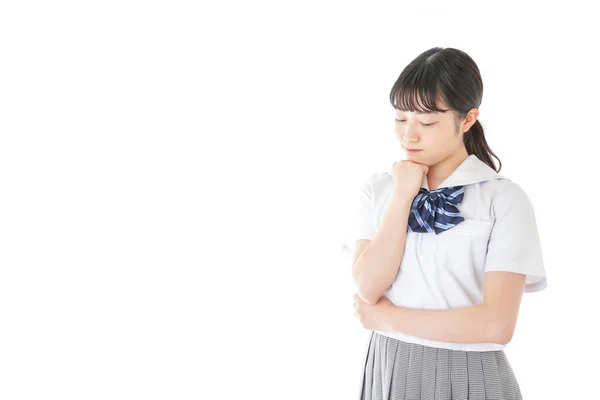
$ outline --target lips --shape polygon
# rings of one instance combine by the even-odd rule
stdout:
[[[423,149],[414,149],[406,148],[405,146],[405,150],[412,153],[421,151]]]

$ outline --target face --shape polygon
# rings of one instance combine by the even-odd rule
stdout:
[[[429,112],[425,113],[395,110],[395,133],[408,160],[431,166],[459,152],[467,153],[463,141],[463,132],[467,131],[477,119],[478,109],[471,109],[464,120],[459,120],[458,114],[442,104],[437,104],[446,112]],[[412,152],[406,149],[415,149],[420,151]]]

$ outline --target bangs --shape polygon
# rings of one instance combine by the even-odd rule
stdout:
[[[445,112],[446,110],[438,108],[436,104],[436,100],[444,101],[443,97],[439,91],[439,82],[431,77],[436,75],[431,66],[425,63],[404,71],[395,83],[390,94],[390,101],[393,107],[401,111],[420,112]]]

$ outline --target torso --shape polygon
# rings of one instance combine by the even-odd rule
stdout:
[[[421,309],[446,309],[466,307],[482,304],[484,298],[483,293],[484,269],[488,242],[494,222],[492,203],[495,195],[500,192],[503,186],[513,183],[505,179],[499,179],[466,185],[464,200],[458,207],[465,220],[454,227],[440,234],[407,232],[405,248],[397,276],[384,296],[397,306]],[[380,226],[392,196],[392,176],[380,178],[378,182],[373,182],[377,193],[374,197],[377,229]],[[399,332],[378,332],[404,340],[415,341],[432,346],[467,350],[498,349],[504,347],[494,344],[463,344],[436,342],[406,337]],[[442,182],[434,182],[436,187]]]

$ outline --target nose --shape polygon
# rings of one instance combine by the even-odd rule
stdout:
[[[419,138],[417,133],[416,130],[412,124],[406,124],[405,130],[404,130],[402,138],[402,142],[406,144],[414,143],[418,142]]]

